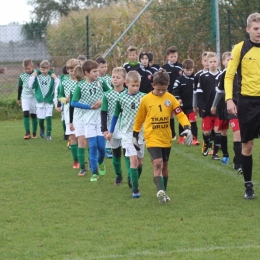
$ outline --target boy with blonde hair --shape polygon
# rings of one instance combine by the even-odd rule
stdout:
[[[31,76],[29,80],[29,87],[35,90],[35,95],[37,102],[36,107],[37,117],[39,120],[40,134],[43,139],[45,136],[45,131],[44,120],[46,119],[47,124],[46,139],[48,141],[52,140],[51,134],[52,128],[52,120],[53,106],[53,102],[55,103],[55,107],[57,107],[57,96],[55,98],[55,92],[57,94],[59,82],[59,78],[55,74],[50,71],[50,62],[47,60],[43,60],[40,64],[40,70],[34,72]]]
[[[139,198],[140,196],[138,181],[142,171],[142,166],[144,154],[144,149],[143,132],[140,133],[139,146],[137,151],[135,147],[132,142],[132,131],[137,110],[139,109],[141,98],[146,94],[139,92],[141,77],[137,71],[129,71],[126,76],[126,83],[128,90],[122,93],[118,98],[113,116],[111,122],[110,130],[106,137],[107,140],[111,140],[112,137],[119,118],[120,116],[120,124],[119,128],[122,136],[122,146],[125,150],[125,156],[130,158],[130,176],[132,187],[132,198]]]
[[[207,55],[207,59],[209,70],[205,72],[200,75],[199,82],[197,88],[197,100],[202,119],[202,126],[204,145],[203,143],[202,154],[203,156],[207,156],[209,151],[211,138],[210,136],[213,129],[215,133],[214,140],[214,151],[212,157],[213,160],[220,160],[220,158],[217,154],[220,146],[220,131],[218,130],[219,122],[219,117],[211,113],[211,107],[215,97],[216,79],[220,72],[218,69],[218,62],[217,54],[213,52],[209,52]]]
[[[23,114],[24,115],[23,119],[24,123],[25,133],[24,139],[30,139],[31,137],[30,126],[30,120],[29,118],[31,114],[32,124],[32,138],[37,138],[37,127],[36,104],[37,102],[35,96],[35,91],[30,88],[29,87],[28,82],[29,84],[29,79],[30,77],[34,71],[34,67],[33,62],[29,59],[25,59],[22,64],[24,69],[24,72],[19,76],[18,89],[18,98],[17,102],[19,106],[22,106]]]

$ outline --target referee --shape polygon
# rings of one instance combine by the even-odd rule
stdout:
[[[260,134],[260,13],[252,13],[247,19],[247,25],[246,30],[249,35],[249,39],[236,44],[232,52],[231,60],[229,62],[225,78],[225,88],[227,108],[228,112],[238,116],[240,126],[242,147],[242,154],[241,158],[245,184],[245,192],[244,199],[255,199],[252,180],[252,168],[253,164],[252,155],[252,151],[254,143],[254,138],[258,138]],[[238,94],[239,96],[237,106],[237,108],[232,99],[233,86],[233,82],[236,71],[238,74]]]

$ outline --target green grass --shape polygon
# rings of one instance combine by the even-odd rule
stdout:
[[[90,173],[81,178],[77,176],[78,171],[73,169],[70,152],[62,138],[61,119],[53,119],[53,140],[49,142],[40,138],[24,141],[23,136],[24,132],[22,120],[0,122],[1,136],[0,156],[1,160],[0,191],[1,204],[0,225],[0,259],[62,259],[66,260],[101,259],[179,259],[218,259],[258,259],[260,252],[260,228],[259,223],[260,217],[259,199],[260,195],[259,178],[259,143],[256,139],[254,151],[254,171],[253,178],[255,186],[256,199],[252,201],[243,199],[244,191],[242,176],[238,176],[231,164],[224,166],[208,157],[204,158],[200,152],[201,147],[185,147],[174,142],[170,158],[170,168],[168,190],[171,202],[161,205],[157,202],[155,185],[153,183],[151,163],[147,151],[145,156],[144,170],[140,180],[141,199],[133,199],[126,183],[126,174],[124,170],[124,184],[118,187],[113,186],[114,178],[111,159],[106,159],[107,174],[101,177],[97,183],[90,183]],[[229,152],[233,156],[231,138],[229,141]]]

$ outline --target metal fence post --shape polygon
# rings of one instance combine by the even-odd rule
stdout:
[[[87,14],[86,19],[86,58],[89,59],[89,17]]]

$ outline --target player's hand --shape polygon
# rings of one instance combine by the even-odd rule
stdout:
[[[21,106],[21,100],[17,100],[18,107],[19,106]]]
[[[226,101],[227,106],[227,110],[229,114],[237,115],[237,108],[235,104],[232,99],[230,99]]]
[[[138,143],[138,139],[139,133],[134,131],[133,132],[132,142],[134,146],[137,151],[140,151],[140,147]]]
[[[182,100],[180,99],[178,99],[178,101],[180,105],[181,107],[182,105]]]
[[[70,131],[74,131],[75,129],[72,122],[71,124],[70,122]]]
[[[38,76],[36,69],[33,73],[33,76],[37,77],[37,74]]]
[[[108,131],[104,131],[103,134],[103,135],[106,140],[106,137],[109,132]]]
[[[211,112],[212,114],[216,114],[216,107],[211,107]]]
[[[109,132],[107,133],[105,139],[106,137],[106,140],[110,141],[112,137],[113,134]]]
[[[101,106],[102,102],[103,101],[99,100],[93,104],[91,108],[92,109],[99,109]]]
[[[193,140],[193,136],[191,131],[191,127],[186,125],[187,126],[182,127],[184,128],[184,130],[180,135],[180,136],[184,136],[186,137],[184,141],[185,144],[187,145],[191,145]]]
[[[70,101],[70,95],[68,95],[66,99],[66,103],[69,103]]]
[[[54,80],[55,79],[57,78],[56,74],[52,73],[51,76]]]

